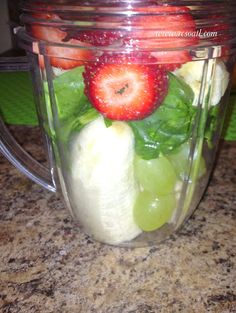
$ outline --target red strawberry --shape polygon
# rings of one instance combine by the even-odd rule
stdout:
[[[155,65],[142,64],[115,62],[117,63],[108,63],[99,62],[85,67],[84,79],[85,81],[85,92],[94,107],[104,115],[105,117],[116,120],[126,120],[124,121],[143,119],[152,113],[162,102],[167,92],[168,81],[166,72]]]
[[[88,61],[92,59],[92,53],[88,50],[83,49],[74,47],[60,46],[50,46],[46,48],[47,54],[49,56],[51,65],[65,70],[71,69],[78,66],[83,65]],[[73,45],[83,46],[85,45],[78,41],[79,40],[71,39],[70,41],[66,42],[66,44]]]
[[[92,52],[84,49],[73,47],[59,46],[55,46],[51,45],[46,47],[46,52],[49,57],[50,62],[52,66],[67,70],[84,64],[85,61],[91,60],[92,56]],[[34,24],[31,28],[32,35],[38,39],[56,43],[66,44],[74,46],[83,46],[86,45],[77,40],[73,39],[65,42],[66,36],[67,38],[67,33],[55,27],[49,26],[44,25]],[[61,19],[54,14],[41,14],[36,17],[43,19]],[[39,56],[39,63],[41,68],[45,67],[44,61],[42,56]]]
[[[60,18],[55,14],[45,13],[39,13],[34,15],[34,16],[38,22],[38,23],[33,24],[32,23],[30,33],[36,38],[42,40],[46,40],[54,42],[60,42],[66,37],[66,33],[62,31],[55,27],[44,24],[41,22],[43,21],[47,23],[53,20],[57,21],[59,20],[60,22]]]
[[[157,61],[160,61],[161,59],[162,64],[159,64],[159,66],[168,71],[173,71],[181,67],[181,65],[190,61],[191,61],[191,57],[188,51],[184,50],[179,50],[181,51],[158,51],[152,54],[156,55],[155,56]],[[170,63],[170,59],[172,59],[174,63]]]
[[[134,29],[130,34],[130,45],[144,49],[163,49],[163,51],[153,51],[151,55],[155,56],[159,63],[163,63],[163,67],[169,70],[174,69],[191,60],[191,57],[188,51],[183,48],[198,44],[198,38],[193,36],[188,36],[188,33],[192,33],[196,31],[196,26],[193,18],[190,13],[190,9],[186,7],[164,6],[156,6],[154,7],[135,9],[144,14],[136,16],[130,18],[130,26]],[[164,51],[167,49],[174,49],[173,51]],[[175,49],[179,48],[179,50]]]
[[[230,35],[230,25],[226,23],[225,18],[224,16],[218,15],[209,15],[208,18],[210,22],[210,26],[203,27],[205,28],[203,29],[199,29],[205,33],[212,33],[212,37],[204,38],[203,36],[203,39],[205,39],[217,45],[222,45],[221,52],[221,56],[224,57],[228,55],[230,51],[230,47],[228,43],[232,37],[232,35]]]
[[[96,27],[91,30],[80,30],[75,32],[72,37],[81,41],[87,43],[91,44],[95,46],[102,46],[117,45],[121,46],[123,43],[123,38],[126,32],[120,29],[124,21],[124,17],[114,16],[103,16],[101,13],[101,16],[96,17],[94,22]]]
[[[97,64],[105,63],[116,64],[125,64],[129,63],[136,64],[143,64],[152,65],[156,63],[156,58],[149,53],[149,52],[138,51],[134,51],[126,52],[125,49],[123,54],[119,53],[110,52],[104,52],[97,62]]]
[[[118,31],[98,30],[89,30],[85,31],[80,31],[74,34],[73,37],[83,42],[91,44],[95,46],[106,46],[111,45],[117,42],[119,44],[121,41],[123,35],[122,32]]]

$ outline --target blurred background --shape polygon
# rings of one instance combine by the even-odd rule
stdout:
[[[0,40],[0,56],[17,56],[24,55],[24,51],[18,48],[15,36],[13,34],[13,28],[19,26],[20,22],[20,2],[22,1],[16,0],[0,0],[0,35],[1,33]]]

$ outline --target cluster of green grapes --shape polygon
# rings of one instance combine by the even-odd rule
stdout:
[[[177,206],[177,195],[176,186],[178,182],[182,182],[186,179],[189,160],[190,145],[188,141],[180,146],[174,154],[170,154],[166,156],[162,155],[155,159],[145,160],[137,156],[135,157],[134,166],[135,175],[140,187],[140,192],[136,200],[134,208],[134,217],[136,222],[141,229],[145,231],[153,231],[159,228],[169,221],[173,213]],[[205,163],[202,157],[201,172],[199,176],[204,175],[205,169]]]

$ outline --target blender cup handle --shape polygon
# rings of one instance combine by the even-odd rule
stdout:
[[[17,168],[22,172],[29,178],[38,184],[50,191],[54,192],[56,191],[56,187],[49,169],[39,163],[26,152],[16,141],[13,137],[8,130],[0,117],[0,150],[7,159]]]

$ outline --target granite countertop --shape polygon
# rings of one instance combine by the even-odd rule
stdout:
[[[223,142],[219,159],[208,189],[199,207],[193,216],[177,234],[160,245],[155,247],[133,249],[117,248],[97,243],[79,231],[73,223],[69,214],[58,196],[45,190],[25,177],[2,157],[0,157],[0,188],[1,192],[0,203],[0,313],[35,313],[39,312],[50,313],[73,313],[86,312],[111,313],[198,312],[236,312],[236,150],[236,142]],[[14,131],[20,139],[24,137],[24,146],[40,160],[44,162],[44,154],[37,145],[38,137],[38,129],[18,128]]]

